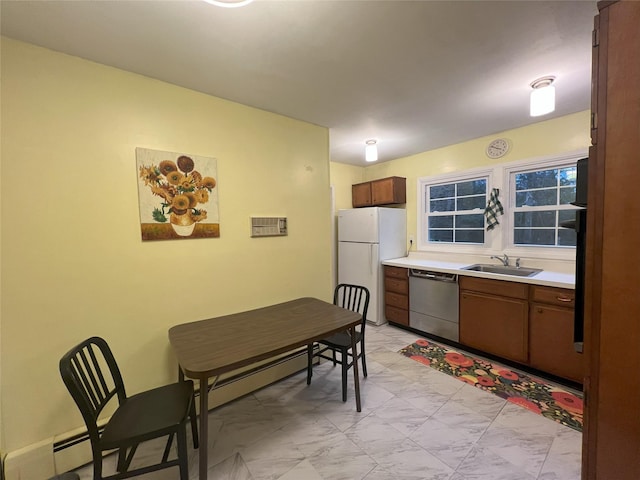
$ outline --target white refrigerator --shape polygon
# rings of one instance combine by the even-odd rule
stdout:
[[[406,209],[377,207],[338,210],[338,283],[345,283],[365,286],[370,291],[370,299],[367,316],[369,322],[378,325],[386,323],[384,308],[384,278],[382,260],[406,256]]]

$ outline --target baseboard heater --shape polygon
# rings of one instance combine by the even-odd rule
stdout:
[[[261,364],[257,366],[226,377],[215,384],[215,386],[208,385],[207,390],[208,393],[225,387],[229,385],[240,381],[258,373],[301,357],[304,356],[306,360],[307,351],[306,346],[299,349]],[[86,430],[79,433],[58,441],[53,444],[53,452],[56,453],[89,440],[88,432]],[[196,386],[195,394],[197,398],[200,394],[200,387]],[[302,370],[300,369],[282,378],[286,378],[291,375],[297,373]],[[105,419],[100,429],[100,433],[104,427]],[[258,388],[264,388],[265,385]]]

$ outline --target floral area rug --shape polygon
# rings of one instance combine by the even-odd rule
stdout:
[[[513,370],[502,365],[461,353],[446,346],[422,339],[400,350],[401,354],[483,390],[494,394],[524,408],[582,432],[583,416],[583,402],[582,398],[545,381]]]

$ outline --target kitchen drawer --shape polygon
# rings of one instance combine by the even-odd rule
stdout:
[[[390,277],[405,279],[408,281],[408,269],[406,268],[389,266],[385,266],[385,276]]]
[[[405,279],[400,279],[392,277],[387,276],[385,279],[385,290],[388,291],[398,293],[404,295],[408,295],[408,281]]]
[[[497,280],[465,276],[460,276],[459,279],[460,289],[497,295],[503,297],[507,297],[523,299],[528,299],[528,285],[523,283]]]
[[[531,301],[536,302],[554,305],[571,308],[574,308],[575,304],[575,290],[563,289],[551,287],[535,286],[531,286]]]
[[[402,309],[409,310],[409,299],[407,295],[402,295],[397,293],[391,292],[385,292],[385,304],[389,306],[393,306]]]
[[[387,305],[385,308],[385,314],[387,321],[409,326],[409,314],[408,310],[406,310]]]

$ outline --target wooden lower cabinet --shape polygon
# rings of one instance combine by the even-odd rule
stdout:
[[[527,339],[527,327],[528,303],[526,299],[511,298],[471,291],[461,290],[460,297],[460,343],[488,353],[521,363],[526,363],[528,358]],[[504,282],[496,282],[500,284]]]
[[[584,356],[573,349],[573,332],[574,316],[573,309],[541,304],[531,303],[529,318],[529,362],[530,366],[545,372],[580,383],[584,380],[583,360]]]
[[[404,268],[389,266],[384,267],[385,276],[384,280],[385,288],[385,316],[387,321],[405,326],[409,326],[409,284],[408,269]]]
[[[472,277],[460,277],[460,343],[493,355],[517,362],[556,376],[580,383],[584,380],[584,357],[573,349],[573,332],[575,291],[567,289]]]
[[[576,352],[573,346],[575,291],[572,290],[532,285],[530,289],[529,336],[529,364],[534,368],[580,383],[584,382],[584,355]]]

